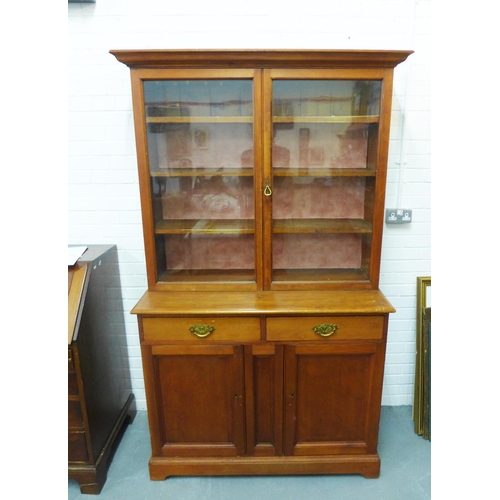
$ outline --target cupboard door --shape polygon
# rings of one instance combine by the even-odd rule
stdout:
[[[244,434],[244,402],[243,351],[242,347],[229,345],[191,346],[152,346],[153,361],[155,372],[158,402],[159,436],[161,443],[161,455],[168,457],[179,456],[230,456],[241,455],[245,453]]]
[[[285,417],[284,454],[289,455],[315,455],[376,453],[380,404],[384,352],[382,346],[373,344],[337,345],[291,345],[285,347]]]
[[[247,417],[246,422],[247,430],[247,454],[255,456],[280,456],[282,452],[283,377],[283,346],[269,344],[245,345],[245,381]]]
[[[256,246],[261,243],[260,210],[256,205],[255,188],[256,163],[260,164],[260,138],[260,121],[255,115],[260,114],[254,102],[254,95],[259,95],[260,78],[256,83],[255,75],[259,73],[252,70],[215,71],[205,70],[173,70],[154,73],[154,79],[150,78],[148,70],[139,72],[135,92],[142,108],[144,134],[137,137],[142,143],[141,187],[149,278],[152,285],[192,288],[193,281],[200,288],[237,286],[249,289],[256,289],[260,265]]]
[[[332,288],[344,287],[348,283],[357,288],[374,288],[379,271],[372,266],[377,261],[375,251],[379,245],[381,226],[376,224],[375,210],[381,210],[383,200],[377,192],[377,177],[385,175],[385,162],[380,156],[379,143],[381,139],[383,79],[380,71],[373,72],[373,79],[348,71],[302,71],[270,70],[266,86],[271,104],[267,114],[271,116],[270,141],[266,144],[270,166],[265,175],[268,203],[267,209],[273,213],[267,223],[272,246],[268,258],[272,262],[271,289],[320,285]]]

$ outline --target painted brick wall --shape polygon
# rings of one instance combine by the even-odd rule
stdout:
[[[146,409],[136,318],[128,313],[146,289],[145,265],[135,153],[129,70],[108,53],[110,49],[155,48],[293,48],[414,49],[415,53],[402,65],[396,68],[395,79],[386,206],[413,209],[413,222],[408,226],[385,226],[381,273],[381,289],[398,310],[391,316],[383,396],[383,405],[412,405],[415,349],[416,276],[430,276],[430,0],[369,0],[288,2],[286,10],[282,3],[259,0],[234,2],[225,0],[178,2],[155,0],[97,0],[96,4],[68,4],[68,93],[68,243],[116,244],[118,248],[129,357],[133,380],[133,389],[139,409]]]

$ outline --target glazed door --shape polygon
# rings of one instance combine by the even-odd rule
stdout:
[[[245,451],[244,418],[245,413],[244,404],[243,350],[241,346],[224,345],[190,346],[165,345],[152,347],[154,373],[158,413],[159,443],[154,443],[153,448],[159,447],[160,455],[167,457],[218,456],[231,456],[242,455]]]
[[[260,73],[253,70],[153,70],[137,70],[133,73],[133,92],[136,111],[137,148],[139,153],[143,219],[150,289],[192,289],[194,283],[198,289],[256,289],[261,274],[261,198],[256,201],[255,187],[260,181]]]
[[[284,455],[322,455],[375,453],[378,436],[379,408],[382,383],[379,361],[383,359],[383,345],[368,344],[310,345],[290,345],[285,347],[285,386],[284,402],[285,408]]]
[[[390,100],[384,97],[388,89],[384,85],[384,72],[379,70],[359,72],[347,70],[269,70],[264,81],[267,107],[264,184],[266,238],[273,243],[266,249],[270,271],[266,276],[266,289],[309,288],[376,288],[378,281],[378,265],[382,226],[374,221],[381,220],[384,200],[385,167],[387,151],[381,149],[381,135],[389,132],[384,124],[390,114]]]

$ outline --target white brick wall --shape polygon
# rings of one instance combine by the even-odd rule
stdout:
[[[288,2],[285,10],[282,3],[265,0],[239,1],[215,0],[211,1],[167,2],[160,0],[97,0],[96,4],[68,4],[69,51],[68,110],[68,243],[112,243],[118,246],[129,355],[134,391],[139,409],[146,409],[136,318],[128,313],[146,289],[145,265],[131,103],[129,70],[108,53],[110,49],[141,48],[314,48],[411,49],[416,51],[408,61],[396,68],[386,206],[412,208],[414,221],[408,226],[385,226],[381,272],[381,289],[397,309],[390,321],[383,399],[383,405],[412,405],[415,349],[416,277],[430,274],[430,0],[369,0]]]

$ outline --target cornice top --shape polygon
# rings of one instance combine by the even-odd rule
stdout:
[[[222,49],[212,50],[175,50],[147,49],[145,50],[111,50],[110,53],[115,56],[117,60],[131,68],[196,68],[268,68],[313,67],[358,68],[362,67],[379,68],[393,68],[408,58],[414,52],[410,50],[242,50],[226,50]]]

